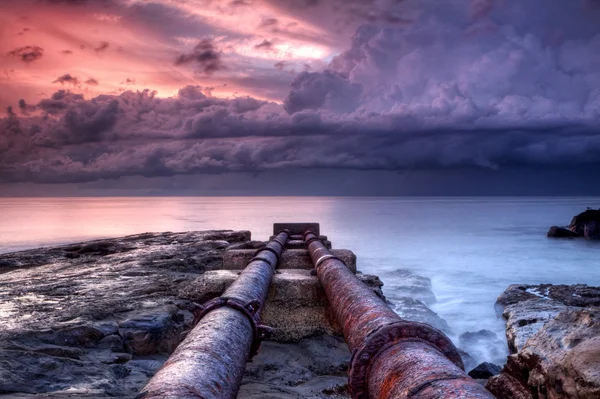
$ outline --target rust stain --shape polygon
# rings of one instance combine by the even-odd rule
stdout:
[[[239,276],[223,294],[199,307],[195,320],[197,324],[137,397],[147,399],[185,398],[194,399],[234,399],[237,395],[247,360],[258,350],[261,339],[270,333],[268,327],[260,325],[260,315],[277,263],[289,237],[289,231],[283,231],[268,243],[266,247],[258,251]]]
[[[314,233],[307,231],[303,236],[318,277],[324,289],[332,311],[344,334],[345,339],[352,353],[349,375],[349,390],[353,399],[445,398],[490,399],[494,397],[480,385],[465,374],[462,361],[457,350],[448,337],[440,331],[426,324],[402,320],[388,305],[359,280],[339,259],[335,258]]]

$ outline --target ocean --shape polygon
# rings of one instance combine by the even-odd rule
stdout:
[[[496,298],[511,284],[576,284],[600,285],[600,241],[548,239],[545,234],[551,225],[567,225],[573,216],[590,207],[600,208],[600,198],[581,197],[571,198],[460,198],[280,197],[132,197],[102,198],[0,198],[0,253],[100,238],[106,238],[146,232],[222,229],[251,229],[253,239],[266,240],[272,232],[272,222],[320,222],[322,234],[328,235],[334,247],[351,249],[357,254],[359,271],[380,276],[384,283],[384,293],[393,302],[396,297],[395,287],[406,286],[407,272],[430,279],[435,301],[428,306],[449,324],[449,336],[458,344],[460,334],[486,329],[495,333],[500,343],[482,345],[474,356],[476,360],[501,362],[506,355],[504,323],[494,309]]]

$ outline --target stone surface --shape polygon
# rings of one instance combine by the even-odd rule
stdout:
[[[600,287],[590,287],[586,285],[557,285],[544,284],[540,285],[511,285],[501,294],[496,303],[497,309],[507,321],[506,332],[509,348],[513,354],[519,351],[530,337],[542,328],[546,322],[570,307],[577,307],[600,306]]]
[[[570,230],[567,228],[556,226],[552,226],[549,230],[547,234],[548,237],[559,238],[572,238],[579,237],[579,234]]]
[[[387,286],[384,291],[391,307],[403,318],[407,320],[427,323],[441,330],[447,334],[451,334],[451,330],[447,322],[426,305],[435,303],[436,299],[433,293],[430,279],[426,277],[420,276],[409,270],[399,269],[381,274],[383,278],[394,282]]]
[[[498,375],[502,371],[502,367],[492,363],[486,362],[480,364],[473,369],[467,374],[474,379],[488,379],[493,376]]]
[[[432,290],[431,280],[429,278],[418,275],[411,271],[400,269],[382,274],[382,278],[394,282],[388,285],[387,290],[391,293],[387,295],[392,302],[393,302],[395,298],[401,298],[405,297],[421,301],[426,305],[430,305],[436,302],[436,298]]]
[[[589,208],[587,210],[575,216],[572,220],[569,226],[565,228],[556,226],[551,227],[548,233],[548,237],[563,238],[582,237],[596,239],[600,239],[600,209],[597,210]]]
[[[278,265],[278,269],[305,269],[309,270],[313,268],[312,262],[309,254],[306,249],[287,249],[282,255]],[[225,251],[223,259],[223,268],[231,270],[242,270],[255,255],[256,250],[236,250]],[[332,249],[331,253],[341,259],[351,271],[356,272],[356,256],[352,251],[344,249]]]
[[[247,367],[238,398],[253,399],[288,399],[349,398],[347,390],[347,370],[349,366],[350,353],[342,338],[325,335],[303,340],[293,344],[283,344],[275,342],[264,342],[259,353]],[[289,371],[296,370],[295,374]]]
[[[504,308],[504,316],[507,320],[507,336],[515,353],[510,356],[500,375],[490,378],[486,387],[499,398],[600,398],[600,308],[597,303],[600,298],[600,288],[582,285],[564,286],[542,285],[538,286],[511,286],[498,300],[509,305]]]
[[[183,331],[191,325],[193,307],[190,301],[178,296],[182,288],[192,282],[206,270],[222,263],[223,251],[230,246],[250,242],[250,233],[246,231],[210,231],[178,233],[149,233],[108,240],[101,240],[0,255],[0,393],[43,393],[56,397],[77,396],[86,397],[119,396],[130,397],[136,394],[179,342]]]

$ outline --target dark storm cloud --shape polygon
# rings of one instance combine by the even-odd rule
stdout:
[[[8,56],[15,57],[26,63],[30,63],[38,60],[42,57],[44,52],[43,48],[36,46],[26,46],[17,48],[7,53]]]
[[[198,43],[190,53],[180,54],[176,59],[174,64],[178,66],[186,64],[193,64],[202,72],[206,74],[210,74],[220,70],[225,69],[221,59],[221,54],[210,39],[203,39]]]
[[[344,77],[330,70],[327,70],[321,73],[316,73],[302,72],[292,83],[290,92],[284,103],[284,109],[290,113],[293,113],[307,109],[322,109],[337,112],[351,112],[355,110],[359,103],[358,98],[360,97],[362,89],[360,85],[354,84]]]
[[[105,41],[103,41],[95,48],[94,49],[96,53],[102,52],[106,50],[110,47],[110,43]]]
[[[88,85],[97,86],[99,83],[96,79],[92,78],[90,78],[85,81],[85,83]]]
[[[273,51],[273,42],[268,40],[263,40],[262,42],[254,46],[254,48],[258,50],[269,51]]]
[[[54,81],[51,83],[59,83],[63,85],[66,84],[70,84],[74,86],[80,86],[80,79],[67,73],[59,77]]]
[[[496,2],[455,0],[387,2],[403,18],[414,20],[414,24],[380,22],[365,24],[356,30],[349,44],[324,70],[297,74],[282,105],[249,97],[222,99],[209,96],[207,90],[194,86],[183,87],[174,98],[158,98],[152,91],[127,91],[117,96],[105,95],[89,99],[63,90],[38,103],[28,117],[18,117],[13,113],[0,121],[0,178],[5,181],[78,182],[125,176],[167,176],[181,174],[234,172],[254,173],[305,168],[395,172],[433,170],[503,170],[571,168],[575,170],[598,170],[600,163],[600,42],[599,9],[585,7],[585,3],[541,0]],[[219,51],[209,39],[178,58],[178,65],[194,65],[207,72],[222,68]],[[278,75],[227,78],[241,87],[239,79],[254,79],[248,87],[268,87]],[[216,74],[210,84],[226,84]],[[323,1],[302,9],[317,10]]]

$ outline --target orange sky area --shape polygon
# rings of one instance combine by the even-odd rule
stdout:
[[[337,49],[322,43],[327,37],[327,32],[270,7],[267,3],[254,2],[252,6],[227,9],[220,2],[159,0],[154,2],[171,7],[199,25],[196,32],[192,22],[184,36],[167,35],[145,21],[136,22],[134,13],[127,14],[136,2],[124,0],[118,8],[77,6],[24,1],[7,3],[0,17],[0,107],[15,106],[20,98],[33,104],[62,88],[83,94],[87,99],[100,94],[118,94],[126,90],[156,89],[158,96],[173,96],[181,87],[192,84],[211,88],[212,95],[223,97],[247,95],[275,101],[283,101],[284,91],[295,74],[307,69],[316,69],[325,66]],[[220,52],[225,69],[209,74],[199,72],[194,63],[176,66],[174,61],[179,54],[189,53],[198,42],[206,38],[212,40]],[[27,62],[9,53],[26,46],[37,46],[43,49],[42,56],[35,60]],[[60,83],[57,78],[67,73],[77,80]],[[268,82],[272,76],[274,87],[269,91],[257,76]],[[278,32],[268,25],[272,19],[278,20]],[[272,43],[269,49],[255,47],[265,41]],[[311,36],[324,38],[320,43],[311,41]]]

